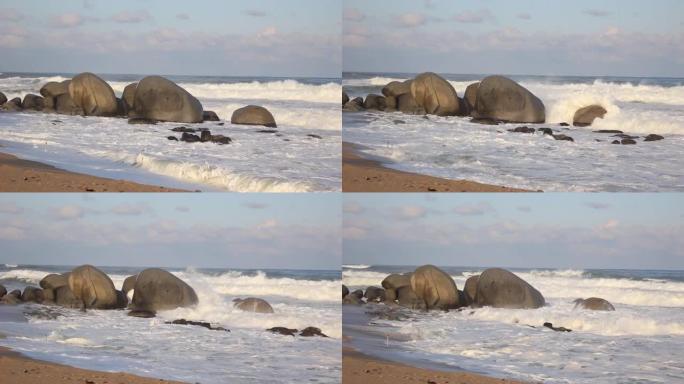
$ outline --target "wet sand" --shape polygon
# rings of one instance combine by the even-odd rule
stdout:
[[[39,162],[21,159],[13,155],[0,152],[0,192],[188,192],[180,189],[141,184],[124,180],[116,180],[67,171]]]
[[[467,372],[448,372],[418,368],[403,364],[381,360],[362,354],[348,347],[343,347],[343,384],[364,384],[368,383],[381,384],[407,384],[411,383],[432,384],[495,384],[517,384],[522,382],[489,377]]]
[[[182,384],[179,382],[158,379],[141,377],[125,373],[114,373],[93,371],[31,359],[21,354],[0,346],[0,383],[7,384],[64,384],[68,383],[89,384],[129,384],[174,383]]]
[[[359,153],[359,145],[343,141],[343,162],[342,166],[343,182],[343,192],[530,192],[525,190],[479,183],[466,180],[452,180],[408,172],[399,171],[385,167],[381,162],[362,157]]]

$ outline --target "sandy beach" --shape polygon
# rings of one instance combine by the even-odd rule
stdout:
[[[155,383],[181,383],[161,379],[147,378],[124,373],[98,372],[57,364],[32,359],[4,347],[0,347],[0,381],[4,384],[11,384],[18,383],[25,384],[52,383],[56,384],[75,383],[83,384],[124,383],[138,384]]]
[[[360,353],[345,346],[343,350],[343,376],[342,383],[347,384],[363,384],[367,383],[384,384],[424,383],[441,384],[451,383],[470,384],[509,383],[513,384],[522,382],[494,378],[466,372],[445,372],[418,368],[402,364],[376,359]]]
[[[350,192],[530,192],[525,190],[479,183],[466,180],[452,180],[390,169],[384,166],[378,161],[367,159],[359,155],[357,145],[347,142],[343,142],[343,192]]]
[[[66,171],[43,163],[22,159],[12,155],[0,152],[0,192],[188,192],[184,190],[141,184],[124,180],[116,180]]]

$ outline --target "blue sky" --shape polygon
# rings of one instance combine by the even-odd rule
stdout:
[[[337,194],[106,194],[90,195],[68,194],[1,194],[0,200],[0,263],[23,264],[77,265],[84,263],[107,266],[215,267],[242,268],[339,269],[341,258],[341,197]]]
[[[546,193],[534,194],[344,194],[343,252],[345,264],[419,265],[428,263],[447,266],[518,267],[644,269],[684,269],[684,195],[663,193],[649,194],[615,194]]]
[[[487,0],[473,1],[431,0],[397,0],[390,2],[345,0],[343,13],[344,71],[404,72],[487,73],[543,75],[599,75],[684,77],[684,2],[677,0],[597,0],[554,1],[540,0]]]
[[[293,76],[316,77],[339,77],[341,65],[341,4],[339,0],[256,0],[248,1],[198,0],[191,2],[176,0],[127,0],[109,1],[87,0],[63,0],[57,1],[27,0],[19,2],[4,1],[0,6],[0,71],[67,72],[125,73],[144,74]]]

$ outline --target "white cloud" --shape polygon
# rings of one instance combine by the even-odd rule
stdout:
[[[119,215],[130,215],[135,216],[143,214],[143,213],[151,211],[151,208],[147,204],[141,203],[136,204],[130,203],[123,203],[113,207],[111,210],[112,213]]]
[[[343,19],[347,21],[352,21],[357,22],[361,21],[365,19],[365,15],[360,11],[356,8],[345,8],[343,12]]]
[[[274,228],[278,226],[278,222],[275,218],[270,218],[256,225],[256,229],[262,230],[265,229],[270,229]]]
[[[55,15],[51,18],[51,26],[58,28],[72,28],[77,27],[83,24],[86,19],[81,15],[77,13],[63,13],[65,14]]]
[[[365,238],[368,232],[366,229],[358,227],[352,226],[347,226],[343,228],[343,238],[353,240],[359,240]]]
[[[487,20],[493,19],[492,12],[486,9],[478,11],[465,11],[454,16],[453,20],[460,23],[481,23]]]
[[[421,26],[425,24],[428,19],[421,13],[410,12],[398,16],[394,19],[397,26],[403,27],[412,28]]]
[[[118,23],[139,23],[151,20],[151,16],[149,12],[145,10],[139,10],[137,11],[122,11],[116,14],[111,17],[112,20]]]
[[[0,226],[0,239],[5,240],[21,240],[27,238],[27,231],[23,228],[16,227],[12,226]]]
[[[20,206],[13,202],[0,202],[0,213],[9,214],[19,214],[24,212],[24,208]]]
[[[396,212],[397,217],[404,220],[408,220],[420,218],[424,217],[427,211],[424,207],[415,205],[406,205],[399,208]]]
[[[77,205],[65,205],[60,207],[52,209],[52,213],[55,218],[59,220],[73,220],[81,218],[85,214],[85,210],[81,207]]]
[[[359,203],[355,202],[345,202],[343,206],[343,212],[346,213],[351,213],[355,214],[362,213],[364,210],[362,206]]]
[[[454,207],[453,212],[459,215],[465,215],[469,216],[482,215],[486,213],[491,213],[495,211],[493,207],[487,202],[480,202],[476,203],[464,204]]]

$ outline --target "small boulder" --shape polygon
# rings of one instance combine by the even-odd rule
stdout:
[[[543,102],[528,90],[509,78],[501,76],[489,76],[482,80],[477,90],[476,104],[474,112],[475,117],[485,118],[489,118],[502,121],[518,123],[543,123],[545,120],[545,108]]]
[[[537,130],[543,133],[543,135],[549,135],[554,136],[553,130],[550,128],[542,127]]]
[[[464,296],[468,305],[470,305],[475,302],[475,299],[477,291],[477,286],[479,278],[479,274],[474,276],[471,276],[466,280],[463,291],[464,292]]]
[[[343,305],[360,305],[364,304],[363,300],[358,296],[350,293],[345,296],[342,301]]]
[[[349,294],[349,290],[343,283],[342,288],[342,298],[343,298]],[[3,294],[0,294],[0,298],[2,295]],[[0,293],[2,292],[0,289]]]
[[[453,116],[458,114],[460,110],[460,106],[459,99],[455,90],[449,82],[435,73],[428,72],[420,74],[413,79],[410,86],[412,95],[417,105],[424,108],[426,113],[441,116]]]
[[[343,107],[343,111],[352,112],[356,112],[364,110],[363,105],[364,100],[360,97],[356,97],[356,98],[350,100],[346,103],[345,103]]]
[[[410,286],[411,272],[406,274],[392,274],[387,276],[381,283],[382,287],[385,289],[385,296],[387,301],[393,301],[397,299],[397,290],[402,287],[406,286]]]
[[[231,123],[241,125],[257,125],[275,128],[277,127],[274,117],[266,108],[260,106],[248,105],[248,106],[235,110],[231,117]]]
[[[135,285],[138,275],[134,275],[127,277],[123,282],[121,291],[127,296],[129,292],[134,289]]]
[[[450,309],[459,307],[461,305],[457,288],[455,283],[451,277],[447,273],[432,265],[425,265],[416,269],[412,275],[410,280],[412,289],[418,298],[424,302],[427,309]]]
[[[213,111],[212,111],[206,110],[208,111],[203,111],[203,121],[220,121],[220,119],[217,114]]]
[[[117,302],[116,290],[112,281],[105,273],[93,266],[89,265],[83,265],[72,270],[68,277],[69,287],[73,293],[74,297],[82,303],[84,308],[105,309],[109,309],[116,308]]]
[[[371,286],[366,289],[364,296],[365,297],[367,302],[381,302],[385,301],[385,290],[382,288]]]
[[[636,145],[637,143],[634,139],[626,138],[624,139],[623,139],[619,142],[623,145]]]
[[[475,301],[476,306],[490,306],[500,308],[538,308],[545,305],[545,300],[541,293],[525,281],[510,271],[498,268],[491,268],[483,271],[478,280]]]
[[[295,335],[298,331],[297,329],[292,329],[284,327],[275,327],[267,329],[267,331],[283,335],[292,336],[294,337]]]
[[[309,326],[311,327],[307,327],[301,331],[299,335],[305,337],[307,337],[318,336],[327,338],[328,336],[322,333],[322,332],[319,328],[313,327]]]
[[[411,94],[411,86],[412,80],[407,80],[402,82],[398,81],[393,81],[389,83],[383,87],[381,93],[386,97],[393,97],[397,98],[401,95],[406,94]]]
[[[26,302],[43,303],[44,299],[43,289],[31,286],[26,286],[21,296],[21,301]]]
[[[343,106],[350,100],[349,97],[345,91],[343,91],[342,94],[342,106]]]
[[[194,134],[183,132],[180,141],[189,142],[189,143],[200,142],[201,140],[200,136]]]
[[[129,311],[127,315],[132,317],[145,318],[153,318],[156,316],[156,312],[154,311],[138,310],[134,309],[134,310]]]
[[[583,107],[576,111],[573,118],[573,126],[583,127],[590,126],[597,117],[603,119],[608,110],[599,105],[590,105],[592,106]]]
[[[554,327],[552,323],[548,322],[546,322],[542,325],[545,327],[553,330],[559,332],[570,332],[573,330],[563,327]]]
[[[595,297],[591,297],[586,299],[578,299],[574,300],[575,308],[581,308],[589,310],[604,311],[615,311],[614,307],[611,303],[604,299]]]
[[[4,104],[8,99],[7,98],[5,94],[1,92],[0,93],[0,105]]]
[[[234,307],[244,311],[250,312],[263,313],[274,313],[272,306],[266,301],[262,299],[250,297],[245,299],[234,299]]]
[[[151,125],[155,125],[157,124],[157,120],[139,117],[132,117],[134,118],[129,118],[127,122],[132,125],[144,125],[142,124]]]
[[[184,325],[199,326],[210,330],[214,330],[230,332],[228,329],[221,327],[213,327],[210,323],[206,322],[198,321],[194,321],[183,319],[179,319],[168,322],[165,322],[165,324]]]
[[[54,290],[62,286],[68,286],[68,282],[69,272],[64,274],[49,274],[44,277],[39,283],[40,287],[46,290]]]
[[[66,80],[61,82],[49,82],[44,85],[40,90],[40,94],[44,97],[44,101],[45,109],[52,110],[56,109],[56,98],[60,95],[69,93],[68,87],[71,80]]]
[[[230,144],[233,140],[231,138],[223,135],[211,135],[210,140],[212,142],[216,143],[220,145]]]
[[[525,126],[521,127],[517,127],[513,129],[508,129],[509,132],[524,133],[533,133],[536,131],[535,128],[532,128]]]
[[[139,83],[135,82],[127,85],[124,89],[122,95],[122,101],[125,114],[128,115],[130,111],[134,111],[135,95],[138,84]]]
[[[1,284],[0,285],[0,298],[1,298],[7,294],[7,291],[5,287]]]
[[[648,134],[644,139],[644,141],[648,142],[652,141],[656,141],[663,140],[664,138],[663,136],[655,134]]]
[[[117,114],[118,108],[116,97],[112,88],[102,79],[94,74],[85,72],[75,76],[68,85],[69,94],[74,104],[82,109],[85,115],[90,116],[113,116]]]
[[[128,305],[129,299],[128,301],[128,296],[122,291],[117,290],[116,293],[117,300],[115,308],[118,309],[123,309],[127,307]]]
[[[477,94],[479,86],[480,86],[480,82],[469,84],[465,91],[464,97],[463,99],[469,110],[471,111],[475,110],[477,98]]]
[[[14,112],[21,111],[22,109],[22,103],[20,98],[16,97],[6,102],[0,106],[0,109],[6,111]]]
[[[182,280],[171,273],[165,270],[157,268],[151,268],[143,270],[139,273],[134,286],[134,291],[132,303],[133,309],[140,311],[145,311],[154,312],[162,310],[169,310],[181,307],[190,307],[198,304],[198,298],[193,288]]]
[[[142,79],[138,84],[135,93],[133,108],[133,112],[129,112],[129,116],[134,117],[142,117],[159,121],[190,123],[198,123],[202,122],[203,116],[203,109],[201,103],[197,99],[184,89],[173,82],[161,76],[149,76]]]
[[[574,139],[571,137],[563,134],[559,134],[555,135],[555,134],[551,136],[556,140],[565,141],[569,141],[574,142]]]
[[[374,94],[368,94],[362,106],[366,109],[372,109],[381,111],[385,110],[387,106],[386,102],[385,97],[380,95]]]
[[[40,96],[33,94],[28,94],[24,96],[22,104],[23,108],[26,110],[42,111],[45,107],[44,98]]]
[[[21,303],[21,300],[14,295],[7,294],[1,298],[0,299],[0,304],[7,305],[16,305]]]

